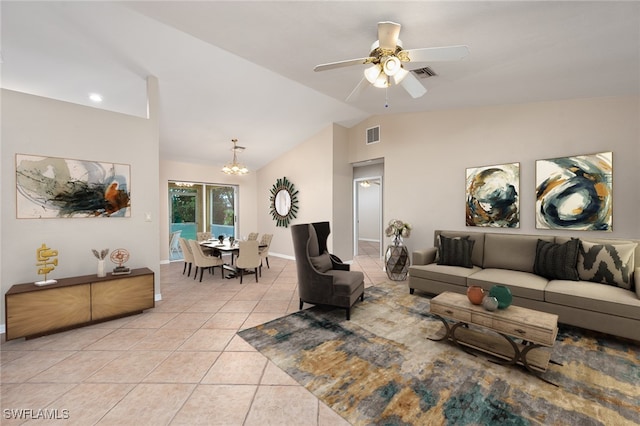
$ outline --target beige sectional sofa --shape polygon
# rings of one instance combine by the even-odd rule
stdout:
[[[612,285],[580,280],[548,279],[534,273],[538,239],[559,244],[569,241],[571,237],[546,235],[529,235],[489,232],[442,231],[438,230],[434,233],[434,247],[413,251],[408,284],[412,295],[416,289],[433,295],[446,291],[465,293],[468,286],[478,285],[487,290],[497,284],[509,286],[513,296],[513,304],[559,315],[560,322],[640,341],[640,244],[640,240],[618,240],[595,238],[581,238],[581,241],[614,245],[636,243],[630,279],[631,290]],[[445,265],[436,263],[437,248],[440,240],[440,235],[450,238],[465,238],[474,241],[471,253],[471,267]]]

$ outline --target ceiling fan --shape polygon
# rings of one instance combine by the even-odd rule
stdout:
[[[465,45],[413,49],[405,50],[399,37],[401,25],[390,21],[378,22],[378,40],[373,43],[368,57],[341,61],[318,65],[314,69],[314,71],[321,71],[361,64],[372,64],[364,70],[364,77],[347,98],[347,101],[354,100],[370,84],[376,87],[386,88],[393,84],[399,84],[414,98],[418,98],[424,95],[427,91],[415,76],[405,69],[403,63],[413,62],[414,63],[440,61],[449,61],[461,59],[468,55],[470,49]]]

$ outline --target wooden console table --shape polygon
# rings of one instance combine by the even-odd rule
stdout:
[[[14,285],[5,293],[5,308],[6,340],[24,337],[31,338],[93,323],[135,314],[154,307],[154,272],[148,268],[132,269],[131,274],[115,276],[109,273],[105,278],[91,275],[60,279],[56,284],[40,286],[30,283]]]
[[[449,340],[462,348],[471,348],[491,355],[499,359],[499,363],[521,365],[547,383],[554,384],[536,374],[547,370],[550,361],[550,351],[541,348],[553,347],[558,331],[557,322],[559,316],[516,306],[511,306],[504,310],[488,311],[481,306],[473,305],[465,295],[451,292],[445,292],[431,299],[430,312],[444,323],[446,332],[442,337],[430,340]],[[454,320],[455,324],[451,326],[444,318]],[[470,324],[481,328],[469,328]],[[515,341],[514,338],[521,339],[521,343]],[[491,330],[497,334],[486,332]]]

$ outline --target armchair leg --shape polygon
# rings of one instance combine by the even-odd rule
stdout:
[[[346,320],[349,321],[350,319],[350,308],[346,308]]]
[[[255,271],[256,284],[257,282],[258,284],[258,269],[256,266]]]
[[[183,275],[185,274],[187,266],[187,262],[185,260],[183,270]]]
[[[244,283],[243,282],[243,275],[244,269],[240,269],[240,284]]]
[[[360,300],[363,301],[364,299],[364,291],[361,295]]]
[[[265,258],[267,265],[268,269],[270,269],[268,257]]]
[[[198,272],[199,267],[197,266],[196,266],[194,274],[194,280],[196,279]]]
[[[191,272],[192,264],[193,263],[189,263],[188,274],[187,274],[189,278]]]
[[[303,307],[304,303],[302,299],[300,299],[299,307],[300,311]]]
[[[201,267],[200,270],[200,277],[199,282],[202,282],[203,273],[205,268]]]

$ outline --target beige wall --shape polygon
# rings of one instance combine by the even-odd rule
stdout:
[[[160,258],[164,264],[169,262],[169,218],[168,181],[185,181],[211,184],[234,185],[239,186],[238,197],[238,210],[236,214],[239,221],[238,228],[240,236],[253,232],[257,229],[257,223],[258,209],[256,203],[257,198],[256,191],[256,172],[252,171],[246,176],[229,176],[220,171],[221,167],[209,164],[198,164],[161,160],[160,165],[159,193],[160,207],[159,233],[160,237]],[[221,152],[220,164],[224,164],[229,158],[229,151]]]
[[[160,292],[158,243],[158,154],[157,79],[149,78],[149,120],[6,90],[2,90],[2,156],[1,181],[2,195],[1,218],[1,284],[3,294],[14,284],[41,280],[36,267],[36,249],[43,243],[59,251],[58,266],[47,278],[58,278],[97,273],[97,262],[90,250],[125,248],[130,251],[131,258],[127,265],[132,268],[148,267],[156,273],[156,296]],[[130,164],[131,168],[131,218],[90,218],[16,219],[15,158],[16,153]],[[4,322],[4,298],[2,298],[2,322]],[[148,213],[152,221],[144,220]]]
[[[271,245],[270,253],[292,258],[293,252],[290,229],[276,226],[270,214],[270,191],[277,179],[286,176],[288,180],[292,182],[298,191],[299,209],[297,217],[290,224],[332,220],[334,200],[333,195],[334,170],[333,163],[333,148],[334,126],[330,125],[282,156],[268,164],[257,172],[258,180],[257,187],[258,233],[270,233],[274,235]]]
[[[414,227],[413,235],[405,241],[411,250],[432,244],[433,229],[465,229],[464,207],[465,168],[519,161],[521,167],[520,188],[521,228],[506,232],[545,233],[594,236],[594,232],[588,233],[536,230],[534,216],[535,160],[608,151],[613,151],[614,174],[613,211],[613,232],[599,236],[640,238],[640,223],[637,212],[640,207],[640,175],[637,168],[640,163],[639,97],[589,99],[406,114],[391,114],[373,117],[349,129],[349,162],[356,162],[383,157],[385,164],[383,222],[396,218],[411,222]],[[381,124],[381,143],[366,146],[364,140],[365,128]]]

